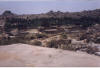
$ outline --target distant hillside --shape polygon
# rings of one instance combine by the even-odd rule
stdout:
[[[95,9],[97,10],[91,10],[79,12],[63,12],[59,11],[55,12],[54,11],[50,11],[47,13],[42,14],[38,14],[24,15],[19,15],[19,17],[23,18],[27,18],[28,16],[29,19],[40,18],[51,18],[49,17],[58,18],[66,17],[79,18],[84,16],[91,17],[95,17],[100,16],[100,9]]]
[[[97,10],[93,10],[78,12],[64,12],[56,11],[58,12],[51,11],[47,13],[43,14],[39,14],[23,15],[18,15],[14,14],[10,11],[5,11],[0,17],[0,19],[5,21],[4,29],[5,27],[5,29],[16,28],[22,29],[23,28],[31,28],[41,26],[45,27],[56,26],[68,25],[72,25],[81,26],[82,28],[86,28],[91,26],[95,24],[100,24],[100,9],[95,9]]]

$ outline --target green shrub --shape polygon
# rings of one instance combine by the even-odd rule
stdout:
[[[32,42],[31,40],[29,44],[34,45],[41,46],[42,45],[41,41],[36,40],[32,40]]]
[[[100,38],[96,38],[94,42],[100,44]]]
[[[47,38],[49,37],[45,34],[43,33],[41,34],[36,34],[36,37],[39,38]]]
[[[60,39],[67,39],[68,37],[66,33],[62,33],[60,37],[62,38]]]
[[[35,34],[27,34],[24,38],[24,39],[29,40],[36,39],[36,38]]]
[[[75,51],[83,48],[88,48],[89,50],[88,51],[92,50],[91,49],[89,46],[89,48],[84,44],[72,44],[70,39],[62,39],[58,40],[51,40],[47,42],[46,46],[52,48],[58,48],[66,50],[71,50]]]
[[[58,48],[58,41],[56,40],[50,40],[50,41],[46,43],[47,47],[54,48]]]
[[[62,45],[65,46],[69,45],[70,43],[71,45],[71,40],[65,40],[62,39],[58,40],[49,40],[51,41],[47,42],[47,45],[46,43],[47,47],[54,48],[63,48]]]
[[[65,45],[61,45],[61,49],[67,50],[71,50],[75,51],[77,49],[71,45],[73,44],[67,44]]]
[[[31,40],[41,38],[45,38],[49,37],[45,34],[27,34],[24,38],[27,40]]]

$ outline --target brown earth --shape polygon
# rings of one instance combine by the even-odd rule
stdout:
[[[34,46],[29,45],[25,44],[11,44],[13,45],[1,46],[0,47],[0,66],[7,66],[5,67],[9,66],[7,67],[12,66],[10,67],[18,66],[16,67],[22,66],[20,67],[24,66],[26,67],[30,66],[32,67],[39,66],[43,66],[41,67],[46,66],[61,66],[65,67],[65,66],[69,67],[68,66],[72,67],[76,66],[74,67],[91,67],[98,66],[96,67],[100,66],[100,57],[92,55],[87,54],[82,52],[76,52],[64,50],[59,49],[49,48]]]

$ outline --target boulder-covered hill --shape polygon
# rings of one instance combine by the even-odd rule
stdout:
[[[31,28],[41,26],[47,27],[50,26],[55,26],[70,25],[81,25],[83,29],[84,28],[89,27],[95,24],[100,24],[100,9],[95,9],[97,10],[91,10],[79,12],[64,12],[56,11],[58,12],[51,11],[47,13],[37,14],[32,14],[28,15],[30,14],[23,15],[19,15],[15,14],[10,11],[6,11],[1,15],[0,16],[0,28],[1,26],[4,27],[5,29],[16,28],[21,28],[19,29],[26,28]]]
[[[46,13],[38,14],[31,14],[27,15],[29,14],[24,15],[20,15],[17,17],[21,18],[19,17],[23,18],[27,18],[31,19],[38,18],[52,18],[50,17],[58,18],[69,17],[76,18],[80,18],[85,16],[86,17],[95,17],[93,18],[98,17],[100,18],[100,9],[95,9],[97,10],[90,10],[79,12],[63,12],[59,11],[55,12],[54,11],[50,11]]]
[[[90,10],[78,12],[63,12],[59,11],[55,12],[54,11],[50,11],[46,13],[36,14],[27,14],[19,15],[15,14],[8,10],[1,14],[0,17],[0,18],[10,16],[8,17],[13,16],[20,18],[26,18],[30,19],[39,18],[48,18],[52,17],[56,18],[69,17],[76,18],[80,18],[84,16],[89,17],[100,17],[100,9],[95,9],[97,10]]]

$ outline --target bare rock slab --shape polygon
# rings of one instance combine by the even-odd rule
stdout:
[[[26,67],[47,67],[45,66],[53,67],[51,66],[62,67],[60,66],[65,67],[96,67],[94,66],[99,67],[100,65],[100,57],[92,55],[86,54],[88,53],[78,52],[74,52],[65,50],[50,48],[41,47],[35,46],[24,44],[11,44],[13,45],[1,46],[0,47],[0,66],[7,67],[16,67],[14,66],[19,67],[19,66],[23,67],[21,66]]]

